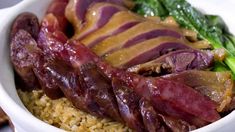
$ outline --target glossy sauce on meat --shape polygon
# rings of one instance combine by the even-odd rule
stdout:
[[[207,71],[198,71],[210,69],[213,64],[213,55],[209,52],[202,51],[196,46],[187,40],[181,30],[177,26],[171,27],[138,15],[131,12],[127,9],[126,0],[64,0],[58,1],[54,0],[50,6],[40,26],[36,16],[29,13],[24,13],[17,17],[12,27],[11,36],[11,60],[17,74],[30,91],[35,87],[40,87],[44,91],[46,95],[52,99],[56,99],[64,96],[77,108],[96,116],[103,118],[107,118],[124,123],[133,130],[138,131],[147,131],[152,132],[159,131],[163,132],[168,131],[189,131],[206,125],[220,119],[219,112],[227,109],[232,99],[232,91],[233,83],[230,79],[229,73],[211,73]],[[75,32],[72,38],[66,35],[71,22]],[[150,77],[153,70],[159,73],[163,71],[162,76],[154,77]],[[218,81],[216,84],[221,87],[214,86],[211,81]],[[199,78],[194,80],[191,74]],[[145,76],[138,75],[141,71]],[[210,93],[216,93],[216,95],[207,94]],[[205,80],[209,77],[212,80]]]

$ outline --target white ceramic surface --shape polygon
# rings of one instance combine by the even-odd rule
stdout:
[[[13,75],[12,68],[9,59],[9,37],[8,39],[9,32],[12,22],[16,16],[22,12],[28,11],[36,14],[40,19],[44,14],[46,9],[51,0],[25,0],[13,7],[2,10],[0,10],[0,105],[9,116],[13,122],[18,132],[61,132],[62,130],[49,125],[43,122],[36,118],[29,112],[27,110],[23,105],[18,96],[16,92]],[[223,0],[225,1],[217,0],[189,0],[194,6],[209,14],[216,14],[222,16],[222,17],[228,25],[231,32],[235,35],[235,19],[234,15],[235,9],[235,2],[231,0]],[[234,126],[235,118],[235,112],[230,113],[230,114],[218,121],[202,128],[196,130],[193,132],[231,132],[235,130],[235,124]]]
[[[13,6],[14,5],[20,2],[21,1],[23,0],[0,0],[0,9]],[[4,2],[3,3],[3,1],[4,1]]]

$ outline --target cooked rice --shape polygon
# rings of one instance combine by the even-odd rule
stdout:
[[[18,93],[22,101],[28,110],[34,115],[38,118],[47,123],[67,131],[80,132],[101,132],[99,131],[106,132],[122,132],[131,131],[129,128],[122,124],[111,120],[110,119],[98,118],[77,109],[65,98],[58,99],[56,100],[52,100],[45,95],[41,90],[37,91],[28,92],[24,92],[18,89]]]

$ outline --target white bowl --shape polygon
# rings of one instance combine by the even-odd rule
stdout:
[[[3,109],[9,116],[18,132],[32,132],[30,131],[37,132],[59,132],[64,131],[45,123],[41,121],[35,117],[26,109],[17,95],[14,80],[12,68],[9,57],[9,33],[12,22],[18,14],[22,12],[26,12],[26,11],[34,13],[41,19],[51,0],[24,0],[16,6],[2,10],[0,10],[0,19],[1,17],[0,24],[0,105]],[[220,15],[225,21],[229,27],[230,31],[235,34],[235,22],[235,18],[233,14],[235,5],[235,2],[231,0],[223,0],[225,1],[217,0],[206,0],[208,1],[200,0],[188,0],[196,7],[207,13]],[[230,114],[223,118],[209,125],[196,130],[193,132],[219,132],[223,131],[227,132],[231,132],[235,130],[235,126],[233,122],[235,122],[235,112],[231,112]]]

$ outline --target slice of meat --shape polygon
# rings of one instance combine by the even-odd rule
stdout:
[[[56,82],[60,88],[63,92],[66,98],[72,102],[75,107],[91,114],[100,117],[106,117],[103,112],[95,101],[92,100],[90,96],[85,93],[85,87],[82,87],[80,83],[80,80],[84,80],[80,78],[78,74],[70,65],[63,61],[56,61],[56,60],[46,64],[46,71]]]
[[[165,127],[164,124],[159,116],[159,113],[157,113],[151,103],[147,100],[143,98],[139,101],[139,106],[140,110],[143,120],[146,130],[150,132],[162,132],[167,131],[166,125]]]
[[[49,54],[52,55],[51,49],[52,50],[54,50],[54,53],[52,54],[57,54],[63,50],[64,46],[64,45],[68,39],[66,35],[63,33],[61,28],[60,27],[59,21],[57,19],[52,13],[48,14],[43,18],[40,31],[38,37],[38,47],[42,49],[45,54]]]
[[[71,41],[66,48],[70,57],[70,61],[73,67],[77,68],[83,64],[89,62],[93,61],[101,70],[105,75],[111,79],[115,77],[124,82],[127,87],[133,89],[139,96],[144,97],[152,102],[154,107],[161,112],[165,113],[174,117],[182,119],[194,125],[198,126],[202,126],[210,122],[216,121],[221,118],[216,110],[216,106],[215,102],[206,97],[187,85],[177,82],[165,79],[159,78],[147,78],[118,69],[113,67],[105,62],[94,53],[88,48],[79,42]]]
[[[102,56],[107,53],[110,53],[119,49],[129,47],[138,43],[154,38],[162,36],[169,36],[177,38],[181,38],[182,37],[180,31],[177,29],[172,28],[170,29],[166,27],[155,22],[150,21],[147,21],[140,23],[125,31],[117,35],[113,36],[110,37],[104,40],[95,46],[94,46],[93,50],[97,55]]]
[[[116,67],[123,68],[128,68],[132,66],[144,63],[152,60],[158,57],[171,51],[182,49],[190,49],[190,47],[186,45],[180,40],[175,38],[169,37],[159,37],[157,38],[151,39],[137,44],[128,48],[124,48],[112,53],[105,56],[105,60],[106,60],[112,65]]]
[[[15,36],[12,41],[11,46],[11,59],[16,71],[24,82],[26,83],[27,88],[23,90],[32,90],[36,88],[40,88],[41,87],[45,92],[47,96],[53,99],[55,99],[59,98],[63,96],[63,94],[52,79],[46,74],[44,72],[44,60],[42,56],[42,51],[37,46],[37,42],[33,39],[29,33],[24,30],[20,29],[15,35]],[[40,82],[40,87],[39,85]]]
[[[171,52],[167,54],[153,60],[149,62],[133,66],[133,67],[128,68],[128,71],[136,73],[143,75],[150,76],[154,74],[154,73],[158,74],[162,72],[166,74],[167,73],[172,73],[181,72],[186,70],[197,69],[206,69],[213,65],[213,55],[210,53],[197,50],[189,49],[183,49],[185,50],[180,50]]]
[[[14,69],[17,73],[23,82],[24,83],[20,82],[20,84],[23,84],[22,88],[24,89],[22,90],[29,90],[29,91],[39,87],[38,81],[33,71],[33,67],[35,62],[35,58],[38,56],[37,52],[40,52],[40,49],[37,48],[37,44],[36,42],[30,34],[26,31],[22,29],[20,29],[15,35],[12,39],[11,37],[10,51],[11,61],[13,65]]]
[[[191,125],[188,123],[180,119],[177,119],[172,117],[159,114],[159,117],[160,115],[162,119],[168,127],[173,132],[188,132],[193,130],[196,129],[196,126]]]
[[[186,132],[191,131],[195,129],[196,129],[196,127],[180,119],[175,118],[170,116],[168,116],[161,114],[155,110],[152,104],[147,100],[142,98],[140,101],[140,108],[141,112],[144,122],[145,126],[149,132],[164,131],[181,132]]]
[[[57,99],[63,97],[64,95],[60,89],[58,85],[54,79],[46,72],[46,66],[48,62],[48,58],[43,56],[42,54],[38,54],[37,58],[33,58],[36,60],[34,64],[33,70],[39,82],[42,89],[47,96],[52,99]]]
[[[59,28],[61,28],[61,30],[65,32],[67,29],[65,28],[67,28],[69,23],[68,22],[66,18],[65,17],[65,9],[68,3],[68,0],[53,0],[51,4],[50,4],[48,8],[47,13],[48,14],[52,13],[55,17],[56,15],[56,17],[59,22],[59,26],[60,24]]]
[[[164,55],[151,62],[162,63],[166,64],[171,67],[171,72],[180,72],[185,70],[196,69],[206,69],[213,65],[213,55],[209,52],[205,52],[198,50],[188,49],[184,49],[186,50],[180,50],[168,53],[169,54]]]
[[[121,11],[115,14],[110,18],[108,23],[103,26],[103,27],[94,32],[93,32],[85,37],[85,38],[81,40],[82,43],[89,47],[93,47],[94,46],[106,38],[110,36],[115,35],[124,31],[130,28],[140,22],[144,20],[144,18],[133,13],[128,11]]]
[[[145,98],[150,98],[150,99],[153,103],[153,105],[157,110],[173,117],[179,118],[188,122],[198,127],[200,126],[204,126],[207,122],[214,122],[214,121],[219,119],[220,117],[216,111],[216,104],[208,98],[204,96],[198,92],[187,86],[182,83],[179,83],[174,81],[162,79],[158,78],[160,79],[149,80],[147,84],[145,84],[149,87],[147,92],[144,88],[145,86],[140,87],[140,86],[134,88],[136,92],[145,95]],[[184,97],[181,96],[184,95]],[[205,111],[207,112],[202,112]]]
[[[87,12],[87,10],[90,6],[90,5],[95,3],[98,2],[106,2],[113,3],[119,5],[125,5],[126,2],[123,2],[127,0],[70,0],[68,6],[66,8],[65,14],[67,19],[72,23],[77,33],[78,29],[79,31],[82,25],[85,21],[85,16]]]
[[[80,66],[87,63],[92,62],[97,65],[102,72],[109,78],[111,79],[115,77],[124,82],[126,86],[133,89],[139,96],[144,97],[153,103],[155,108],[159,111],[178,118],[183,119],[194,125],[199,126],[205,125],[206,123],[215,121],[221,118],[216,110],[216,104],[208,98],[202,95],[195,90],[181,83],[159,78],[147,78],[139,76],[135,74],[129,73],[123,70],[117,69],[106,63],[88,48],[84,45],[78,42],[74,41],[70,41],[66,44],[61,46],[61,50],[56,50],[48,48],[50,51],[48,55],[58,55],[57,57],[61,58],[76,70],[78,70]],[[63,77],[52,70],[53,76],[59,80],[65,91],[66,87],[71,87],[69,82],[67,85],[67,80],[63,80]],[[73,103],[84,102],[86,105],[86,101],[82,99],[78,99]],[[71,76],[76,75],[75,71],[72,71],[71,75],[66,74],[64,75]],[[98,112],[99,108],[95,107]],[[77,83],[75,88],[79,86]],[[70,70],[66,70],[67,73]],[[73,93],[71,97],[74,97]],[[104,116],[103,114],[99,116]]]
[[[90,64],[85,64],[80,67],[79,70],[80,76],[82,80],[83,84],[82,86],[86,88],[85,91],[88,96],[91,96],[92,101],[94,101],[98,104],[100,108],[104,113],[106,115],[117,121],[121,122],[122,120],[120,116],[117,104],[115,97],[113,93],[111,82],[98,68],[95,64],[89,63]]]
[[[136,130],[136,131],[140,132],[144,131],[144,125],[142,119],[141,114],[139,110],[139,102],[140,98],[136,95],[134,91],[126,86],[125,85],[123,82],[115,78],[113,78],[112,83],[114,94],[115,94],[119,109],[121,115],[126,124],[132,129]]]
[[[73,39],[77,39],[79,40],[84,38],[84,37],[92,32],[93,32],[105,25],[114,14],[120,11],[127,10],[127,9],[121,6],[120,6],[113,4],[105,2],[98,2],[100,3],[95,3],[91,5],[87,11],[85,18],[85,22],[86,21],[81,27],[79,31],[78,29],[73,38]]]
[[[37,16],[34,15],[34,14],[26,12],[25,12],[23,13],[22,13],[18,16],[17,17],[14,21],[14,22],[11,28],[11,36],[9,37],[13,38],[17,32],[21,29],[22,29],[29,33],[33,38],[33,39],[37,40],[38,34],[40,29],[39,28],[39,22]]]
[[[183,83],[195,89],[201,93],[209,97],[216,102],[217,102],[217,110],[220,112],[229,105],[232,99],[233,87],[233,82],[231,78],[231,73],[229,72],[218,72],[204,71],[194,70],[190,70],[188,71],[184,71],[179,73],[171,74],[163,76],[164,78],[172,80]]]
[[[40,83],[42,88],[48,97],[55,99],[59,98],[63,96],[63,94],[60,88],[57,84],[55,80],[51,78],[50,74],[46,72],[46,66],[48,62],[49,61],[55,58],[63,49],[64,43],[66,43],[67,39],[68,39],[62,31],[65,29],[60,28],[61,26],[60,22],[62,22],[57,19],[57,17],[51,13],[49,13],[43,18],[40,31],[38,37],[38,41],[37,46],[42,50],[43,54],[41,54],[38,58],[36,63],[34,63],[34,72],[39,80]],[[54,50],[54,53],[51,52],[51,50]]]

